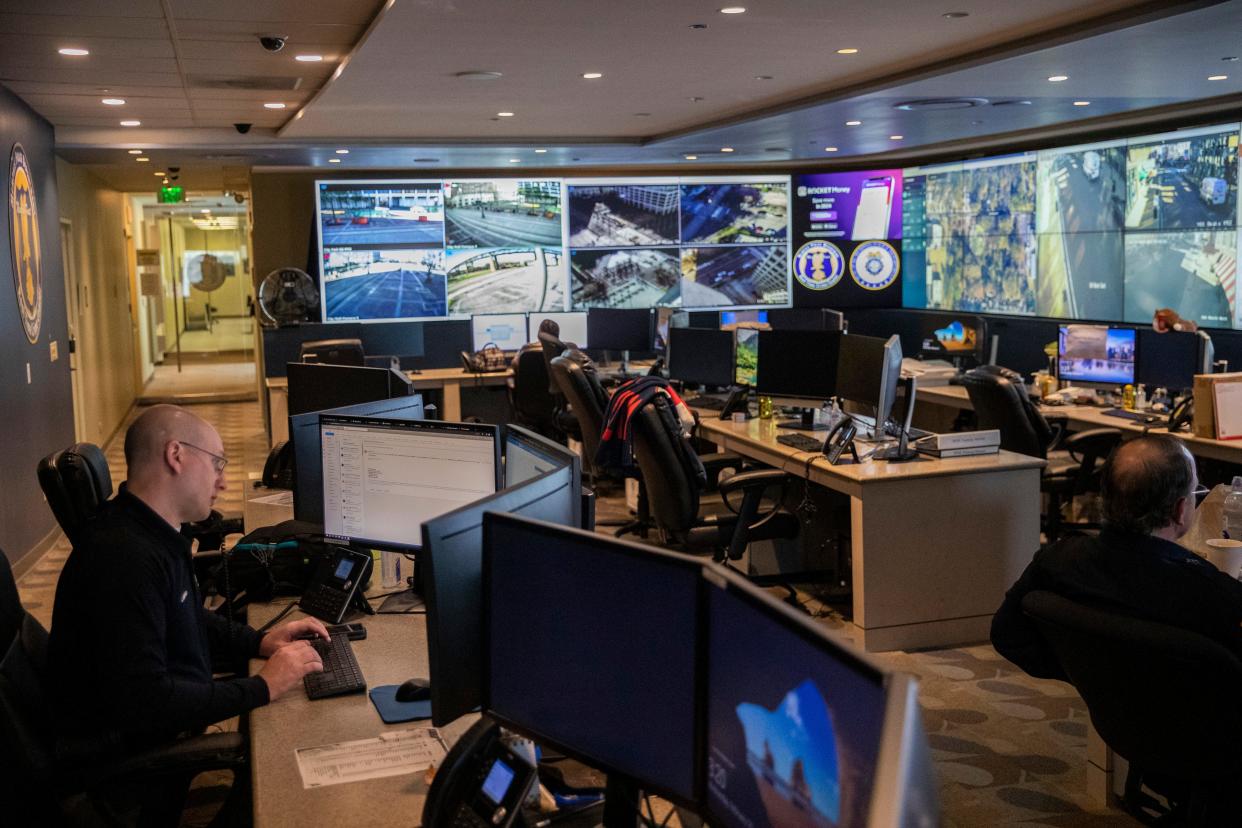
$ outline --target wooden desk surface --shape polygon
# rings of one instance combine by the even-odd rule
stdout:
[[[513,376],[509,369],[501,372],[479,373],[468,372],[458,366],[451,368],[434,368],[422,369],[417,373],[405,372],[416,387],[438,387],[446,383],[473,384],[485,385],[502,383]],[[287,377],[267,377],[264,381],[267,389],[283,389],[288,387]]]
[[[310,701],[302,688],[296,688],[271,704],[252,711],[250,721],[251,758],[254,789],[254,823],[257,828],[294,825],[389,826],[411,826],[419,824],[428,787],[422,773],[340,784],[308,790],[304,789],[294,753],[295,749],[375,737],[382,732],[429,726],[429,720],[385,726],[366,693]],[[400,683],[413,676],[429,677],[425,623],[423,615],[377,615],[360,618],[369,633],[367,639],[351,642],[369,687]],[[450,746],[477,718],[469,714],[441,731]],[[275,604],[251,607],[252,623],[259,625],[275,615],[284,606]],[[261,669],[262,661],[251,662],[252,673]],[[296,609],[289,618],[304,617]]]

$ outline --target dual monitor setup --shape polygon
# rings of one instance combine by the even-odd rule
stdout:
[[[1153,330],[1114,326],[1070,324],[1059,326],[1057,345],[1057,375],[1061,380],[1090,384],[1110,385],[1143,384],[1151,388],[1164,387],[1175,393],[1192,388],[1194,375],[1212,373],[1214,358],[1212,342],[1204,333],[1172,332],[1159,333]]]

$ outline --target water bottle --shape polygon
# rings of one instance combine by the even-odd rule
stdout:
[[[1224,538],[1242,539],[1242,476],[1234,476],[1230,491],[1225,498],[1222,507],[1222,533]]]

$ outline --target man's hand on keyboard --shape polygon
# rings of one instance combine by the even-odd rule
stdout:
[[[258,675],[266,682],[269,690],[269,699],[273,701],[291,689],[300,685],[304,676],[310,673],[324,671],[321,657],[309,641],[298,640],[281,647],[271,655]]]
[[[267,632],[261,641],[259,653],[261,657],[270,658],[276,651],[300,638],[315,637],[329,640],[330,636],[324,624],[316,618],[304,618],[286,623]]]

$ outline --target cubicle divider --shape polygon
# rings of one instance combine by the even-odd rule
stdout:
[[[460,351],[471,349],[471,325],[469,319],[418,322],[362,323],[307,323],[296,326],[263,329],[264,377],[285,377],[285,364],[299,359],[300,346],[303,342],[323,339],[356,338],[362,341],[364,351],[368,356],[391,355],[399,357],[401,370],[460,367]]]

